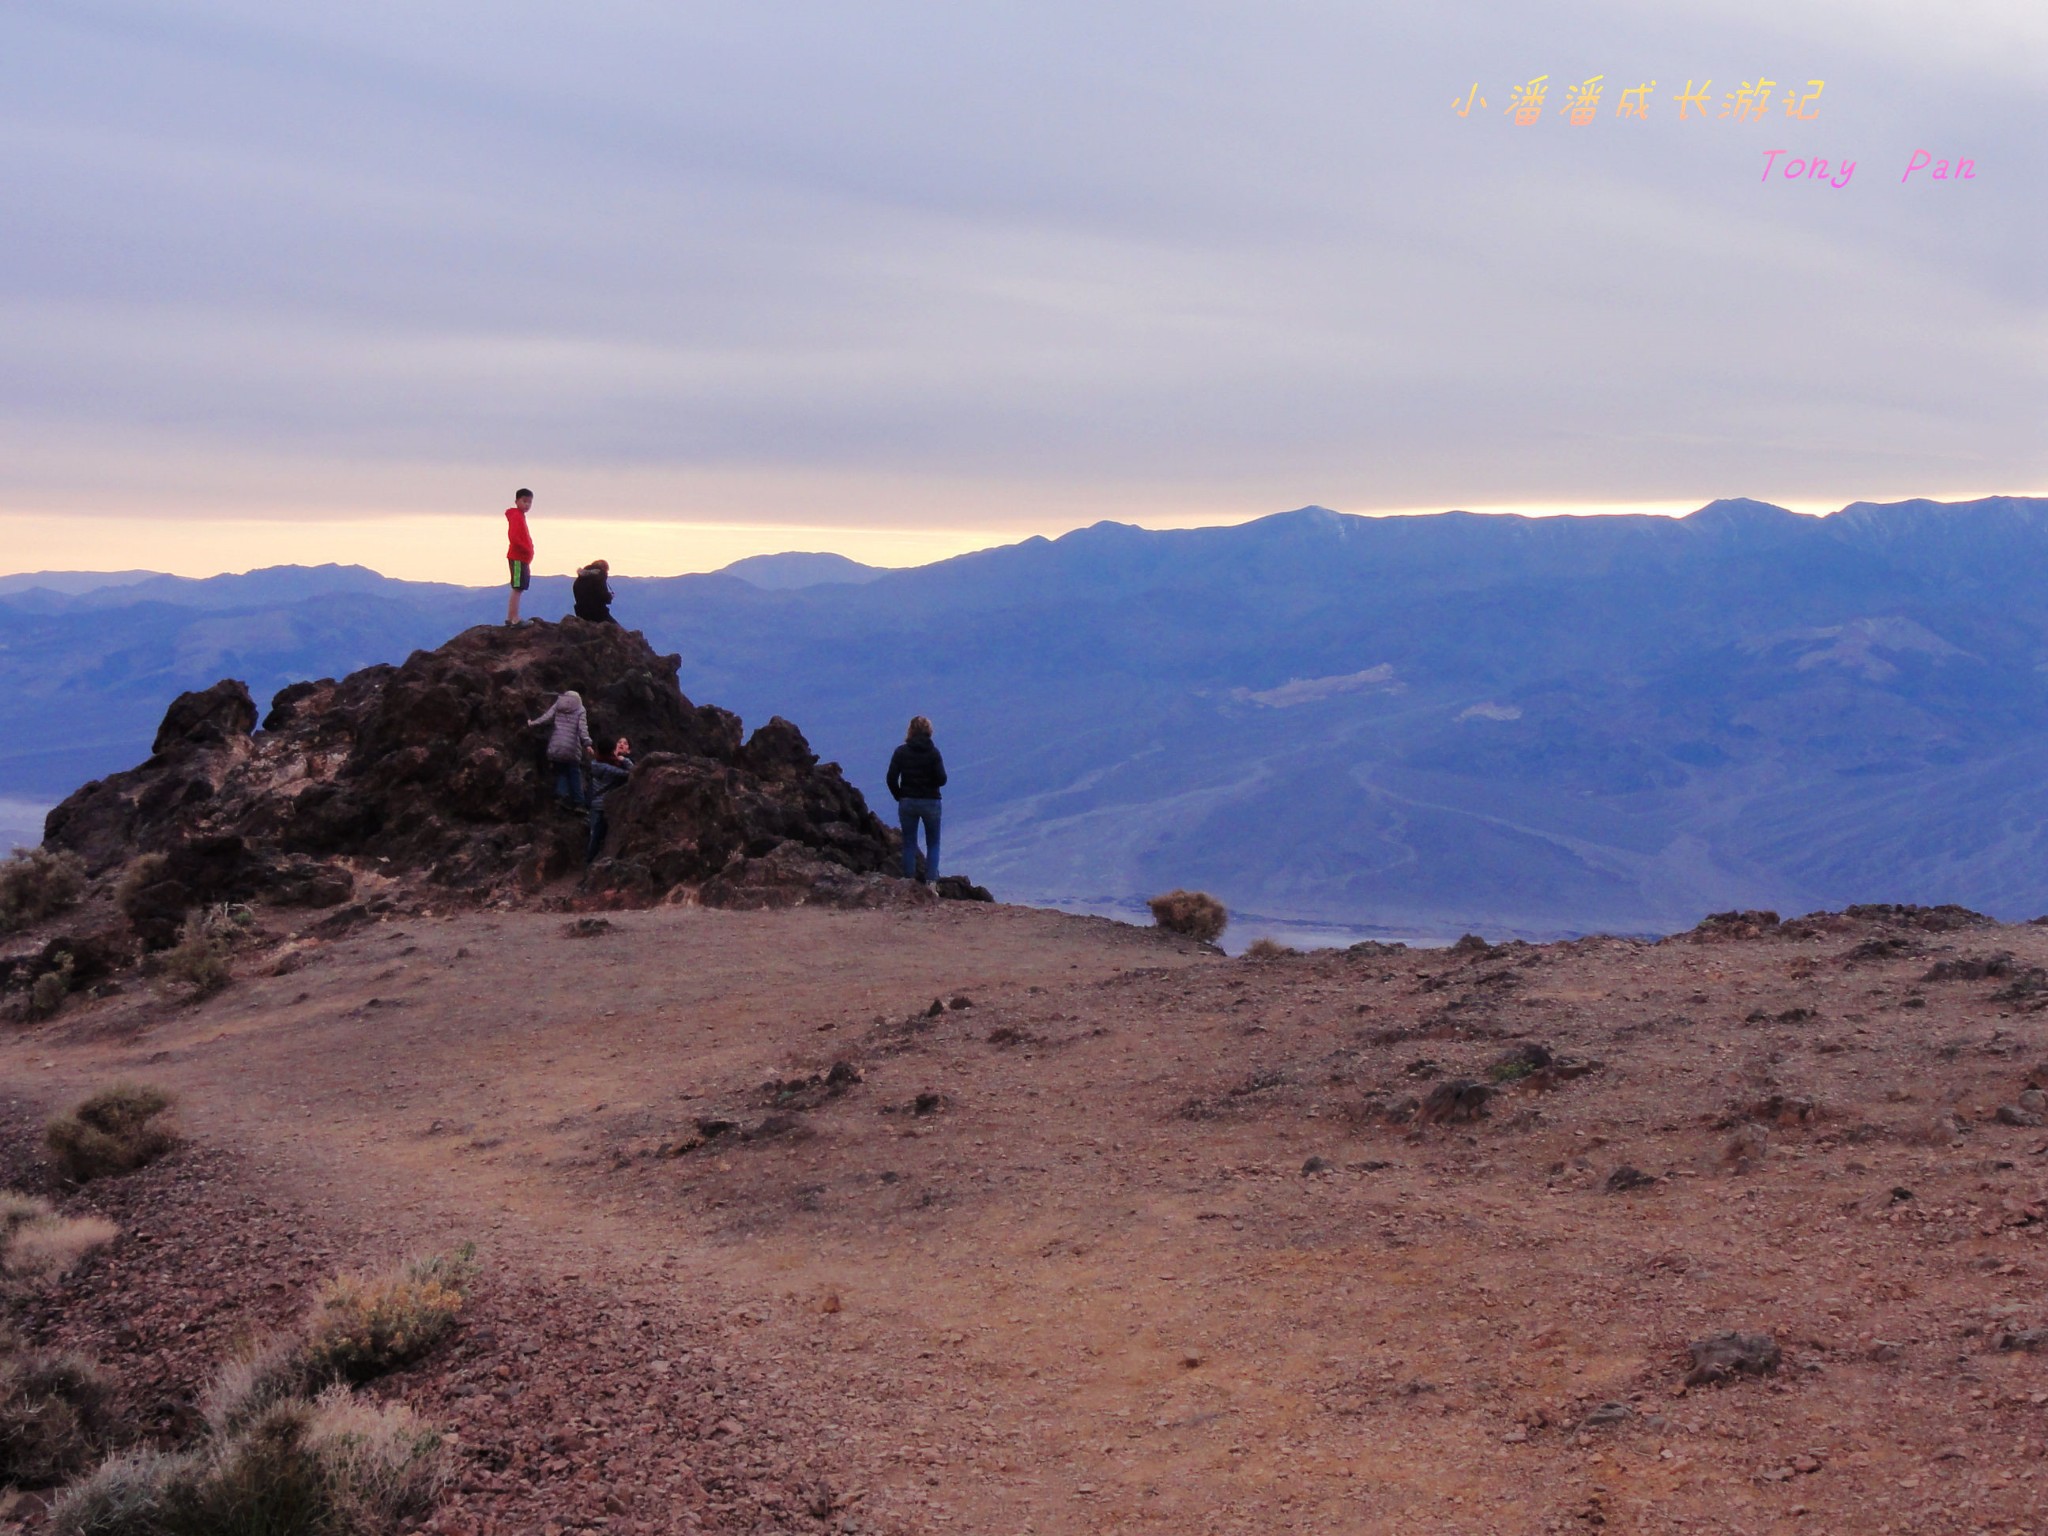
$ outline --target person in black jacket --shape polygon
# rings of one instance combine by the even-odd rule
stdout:
[[[609,828],[605,805],[608,795],[629,780],[633,764],[628,739],[620,736],[615,743],[609,758],[597,757],[588,764],[587,774],[589,810],[586,867],[594,862],[604,843]]]
[[[610,611],[613,595],[608,583],[609,567],[607,561],[599,559],[579,570],[572,586],[575,616],[591,622],[616,623]]]
[[[898,804],[903,843],[904,877],[917,879],[917,827],[922,823],[926,843],[924,880],[928,884],[938,879],[941,813],[941,787],[948,781],[942,757],[933,742],[932,722],[921,714],[910,721],[905,742],[894,750],[887,772],[887,789]]]

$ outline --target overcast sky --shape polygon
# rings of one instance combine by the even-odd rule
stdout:
[[[642,569],[699,569],[756,549],[825,546],[892,563],[1110,516],[1160,525],[1238,519],[1311,502],[1357,511],[1465,506],[1684,506],[1739,493],[1817,509],[1864,498],[2047,490],[2042,81],[2048,78],[2048,7],[2035,1],[1617,4],[1159,3],[516,3],[7,0],[0,39],[0,566],[208,568],[330,557],[481,583],[503,553],[496,516],[518,483],[540,492],[535,521],[586,519],[573,540],[542,541],[542,570],[614,537]],[[1767,149],[1856,166],[1848,185],[1763,174]],[[1720,118],[1726,96],[1761,75],[1777,82],[1762,122]],[[1914,151],[1975,162],[1973,180],[1900,179]],[[1520,127],[1504,111],[1515,83],[1549,76],[1543,119]],[[1597,118],[1576,126],[1561,113],[1567,86],[1604,76]],[[1622,89],[1655,81],[1645,121],[1616,116]],[[1823,78],[1810,121],[1788,118],[1781,99]],[[1690,79],[1717,115],[1678,115]]]

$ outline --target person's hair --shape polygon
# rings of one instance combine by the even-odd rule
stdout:
[[[905,741],[919,739],[930,739],[933,734],[933,726],[929,718],[922,715],[913,717],[909,723]]]
[[[520,488],[515,493],[515,501],[523,499],[532,499],[533,493],[530,489],[524,488]]]
[[[601,559],[591,561],[586,568],[598,571],[608,575],[609,571],[608,561]]]

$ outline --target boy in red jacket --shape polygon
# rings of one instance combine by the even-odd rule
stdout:
[[[505,510],[509,537],[507,555],[510,572],[510,592],[506,624],[514,627],[520,623],[520,595],[529,589],[534,549],[526,518],[533,501],[533,492],[522,487],[516,494],[514,506]]]

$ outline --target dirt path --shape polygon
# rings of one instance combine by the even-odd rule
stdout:
[[[392,921],[304,951],[298,970],[246,980],[201,1010],[110,998],[6,1044],[0,1068],[49,1103],[118,1073],[145,1073],[185,1095],[187,1127],[393,1249],[474,1237],[495,1271],[557,1309],[539,1371],[592,1311],[593,1352],[620,1374],[640,1355],[728,1372],[756,1413],[731,1415],[723,1439],[758,1443],[764,1480],[839,1479],[826,1522],[853,1530],[1095,1531],[2038,1530],[2048,1361],[1993,1345],[2001,1328],[2038,1327],[2045,1131],[1994,1119],[2048,1047],[2036,1015],[1990,997],[1999,983],[1920,984],[1931,958],[2000,949],[2048,965],[2043,929],[1921,933],[1866,957],[1867,923],[1720,946],[1624,943],[1228,962],[1141,930],[1020,909],[952,907],[911,914],[645,912],[576,938],[560,915],[502,914]],[[1369,1108],[1485,1069],[1520,1041],[1601,1065],[1504,1085],[1481,1120],[1418,1130]],[[560,1523],[695,1529],[659,1501],[658,1437],[607,1461]],[[1685,1392],[1684,1343],[1723,1328],[1770,1330],[1786,1351],[1775,1377]],[[621,1408],[565,1425],[564,1487]],[[762,1517],[817,1530],[795,1495]],[[1734,1134],[1756,1150],[1751,1168],[1724,1159]],[[1623,1165],[1653,1182],[1609,1193]]]

